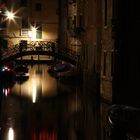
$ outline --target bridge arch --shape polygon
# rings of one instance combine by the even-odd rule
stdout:
[[[2,59],[2,63],[8,63],[6,62],[17,60],[15,59],[20,58],[24,56],[33,55],[47,55],[52,56],[56,59],[58,59],[66,61],[72,64],[76,65],[78,56],[76,54],[69,50],[70,51],[66,50],[68,51],[63,51],[63,53],[59,53],[54,51],[56,50],[49,47],[51,46],[42,47],[41,49],[36,47],[30,47],[30,46],[25,49],[21,51],[20,52],[19,45],[17,48],[17,46],[9,50],[7,50],[5,55],[3,55]]]

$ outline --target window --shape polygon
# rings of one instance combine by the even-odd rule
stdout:
[[[27,18],[23,18],[22,21],[22,28],[28,28],[29,27],[28,20]]]
[[[76,16],[71,17],[73,18],[73,23],[72,28],[74,29],[76,26]]]
[[[71,30],[75,28],[76,26],[76,16],[72,16],[68,18],[68,23],[67,26],[68,24],[68,29]]]
[[[22,21],[22,27],[21,32],[21,36],[28,36],[28,27],[29,29],[28,19],[27,18],[23,18]]]
[[[22,27],[21,32],[21,36],[29,36],[28,31],[28,29],[23,29]]]
[[[104,26],[107,26],[107,15],[108,11],[107,13],[108,8],[107,4],[108,5],[107,1],[109,0],[104,0]]]
[[[20,0],[20,6],[26,7],[27,5],[27,0]]]
[[[68,17],[68,19],[67,28],[70,29],[72,24],[72,17]]]
[[[79,27],[83,27],[83,22],[82,15],[79,15]]]
[[[41,11],[42,10],[42,6],[41,3],[36,3],[35,8],[36,11]]]
[[[108,52],[104,51],[103,56],[103,76],[106,76],[106,65],[107,53]]]
[[[69,0],[69,2],[68,0],[69,4],[76,3],[76,0]]]

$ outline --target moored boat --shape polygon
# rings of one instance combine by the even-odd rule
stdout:
[[[16,78],[28,78],[29,76],[29,70],[27,66],[25,65],[19,65],[14,68],[15,75],[16,73]]]

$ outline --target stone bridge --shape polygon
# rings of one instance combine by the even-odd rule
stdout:
[[[54,56],[54,58],[55,58],[69,62],[73,64],[76,64],[78,57],[78,55],[73,51],[69,49],[62,50],[61,48],[61,52],[58,51],[56,43],[52,42],[46,42],[48,43],[37,44],[39,45],[29,44],[25,45],[20,43],[20,44],[13,46],[15,47],[10,47],[8,48],[3,50],[2,53],[2,63],[10,62],[8,61],[14,60],[23,56],[32,55],[45,55]]]

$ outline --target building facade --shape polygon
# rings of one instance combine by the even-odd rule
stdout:
[[[114,46],[114,42],[112,26],[113,10],[113,0],[69,0],[67,4],[65,3],[63,7],[67,13],[63,18],[63,24],[65,20],[65,25],[63,29],[63,33],[64,31],[66,36],[65,45],[66,47],[76,52],[80,57],[79,61],[82,73],[83,85],[83,94],[85,98],[91,98],[94,103],[96,107],[93,107],[93,110],[98,110],[95,116],[96,125],[93,125],[92,132],[90,130],[84,131],[89,135],[86,139],[110,139],[107,135],[109,130],[107,122],[107,109],[112,103],[113,84],[114,60],[115,51]]]
[[[81,67],[83,75],[83,94],[85,94],[85,99],[87,96],[92,99],[96,102],[96,108],[92,107],[98,110],[96,115],[94,116],[96,120],[96,125],[92,127],[93,132],[88,131],[90,138],[97,139],[109,139],[109,136],[108,136],[110,129],[108,125],[107,114],[108,107],[112,104],[113,84],[114,60],[115,53],[114,44],[114,39],[113,35],[114,33],[112,29],[113,9],[113,0],[75,0],[70,0],[68,4],[68,26],[67,33],[68,47],[76,51],[80,54],[81,59],[80,60]],[[81,30],[79,32],[75,32],[78,27],[79,30],[79,26]],[[79,50],[77,48],[80,46]]]
[[[1,24],[2,22],[3,26],[1,29],[1,36],[3,36],[5,41],[7,41],[7,46],[11,46],[17,44],[22,40],[24,40],[28,42],[35,41],[33,42],[40,41],[56,41],[58,37],[58,14],[57,12],[58,8],[58,4],[57,0],[47,1],[47,5],[45,0],[19,0],[7,0],[0,2],[4,5],[1,9],[2,13],[2,19]],[[13,13],[14,15],[13,20],[6,16],[7,12],[7,11]]]

